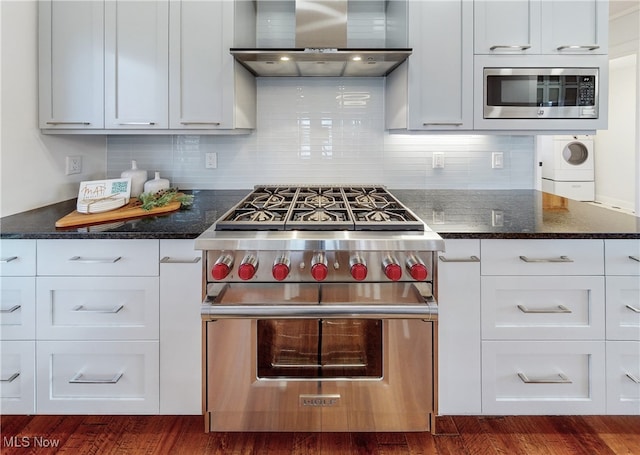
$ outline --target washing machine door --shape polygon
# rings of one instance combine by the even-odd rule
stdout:
[[[579,166],[585,164],[589,158],[589,151],[586,145],[582,142],[577,141],[566,144],[562,151],[562,157],[565,163],[571,166]]]

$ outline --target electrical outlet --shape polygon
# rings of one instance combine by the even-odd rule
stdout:
[[[82,172],[82,156],[66,156],[66,175],[79,174]]]
[[[497,169],[502,169],[504,166],[504,159],[503,152],[492,152],[492,168]]]
[[[439,169],[444,168],[444,152],[434,152],[432,156],[432,168],[435,169]]]
[[[205,154],[205,168],[210,169],[216,169],[217,167],[217,153],[213,152],[209,152]]]

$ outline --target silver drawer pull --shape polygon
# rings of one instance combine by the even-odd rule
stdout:
[[[518,256],[523,261],[529,263],[570,263],[575,261],[566,256],[561,256],[557,258],[543,258],[537,259],[533,258],[529,258],[526,256]]]
[[[632,311],[636,313],[640,313],[640,308],[633,307],[632,305],[628,304],[626,305],[626,309],[627,308]]]
[[[198,263],[201,259],[201,257],[196,257],[192,259],[188,260],[188,259],[183,260],[177,259],[172,259],[171,257],[165,256],[160,261],[160,263],[164,263],[183,264]]]
[[[82,263],[114,263],[122,259],[122,257],[108,258],[84,258],[79,256],[75,256],[69,259],[69,261],[70,261]]]
[[[630,259],[637,262],[640,262],[640,256],[635,256],[632,255],[628,256],[629,258]]]
[[[77,122],[73,121],[48,121],[44,123],[48,124],[46,125],[88,125],[92,124],[90,122],[78,121]]]
[[[556,309],[529,309],[525,306],[520,304],[516,306],[524,313],[540,314],[571,313],[573,312],[563,305],[558,305]]]
[[[427,122],[423,123],[423,126],[461,126],[464,124],[461,122]]]
[[[217,122],[193,121],[181,121],[180,124],[185,125],[209,125],[218,126],[222,123],[221,122]]]
[[[18,304],[6,309],[2,309],[1,308],[0,313],[6,314],[7,313],[12,313],[16,311],[21,308],[21,305]]]
[[[5,382],[9,383],[14,381],[20,374],[20,372],[16,372],[6,378],[0,378],[0,382]]]
[[[439,260],[443,262],[463,262],[461,263],[468,262],[480,262],[480,260],[477,256],[473,255],[468,258],[455,258],[451,259],[447,258],[444,256],[439,256]]]
[[[81,305],[76,306],[71,310],[75,312],[94,313],[102,313],[115,314],[121,311],[124,307],[125,306],[121,304],[121,305],[116,306],[111,309],[89,309]]]
[[[528,44],[525,45],[494,45],[490,47],[491,52],[492,51],[497,50],[521,50],[523,51],[528,49],[532,46]]]
[[[566,50],[590,50],[588,51],[596,50],[600,48],[600,46],[598,45],[592,44],[594,45],[562,45],[557,47],[558,52],[559,51]]]
[[[632,373],[625,373],[626,376],[632,381],[636,384],[640,384],[640,378],[636,377],[637,376],[630,374]]]
[[[18,257],[16,256],[10,256],[12,257],[1,258],[0,261],[2,263],[8,263],[18,259]]]
[[[82,373],[77,373],[74,377],[69,380],[69,383],[82,384],[116,384],[120,380],[124,373],[118,373],[111,377],[103,378],[105,377],[94,377],[86,376]]]
[[[118,124],[124,126],[151,126],[156,125],[156,122],[122,122]]]
[[[526,384],[569,384],[573,382],[565,375],[561,373],[558,373],[558,378],[556,379],[552,378],[548,379],[530,379],[523,373],[518,373],[518,377]]]

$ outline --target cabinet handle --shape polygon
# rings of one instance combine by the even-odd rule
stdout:
[[[122,259],[122,257],[108,258],[83,258],[79,256],[75,256],[69,259],[69,261],[70,261],[82,263],[114,263]]]
[[[195,121],[181,121],[180,124],[185,125],[209,125],[218,126],[222,123],[220,122],[213,122]]]
[[[75,122],[71,121],[46,121],[48,122],[44,122],[48,125],[89,125],[92,123],[88,122],[80,121]]]
[[[468,258],[455,258],[451,259],[447,258],[446,257],[441,255],[440,257],[439,255],[439,260],[443,262],[456,262],[458,263],[463,262],[461,263],[468,262],[480,262],[480,260],[477,256],[473,255]]]
[[[16,256],[12,256],[10,257],[2,258],[0,259],[0,263],[8,263],[18,259],[18,257]]]
[[[529,263],[570,263],[575,261],[566,256],[561,256],[558,258],[543,258],[539,259],[529,258],[525,256],[518,256],[523,261]]]
[[[197,263],[201,260],[201,257],[196,257],[191,260],[185,259],[186,260],[174,259],[170,258],[172,257],[164,256],[160,261],[160,263],[186,264]]]
[[[156,125],[156,122],[122,122],[118,124],[124,126],[130,125],[137,126],[151,126]]]
[[[518,377],[526,384],[571,384],[572,382],[567,376],[561,373],[558,373],[558,379],[530,379],[523,373],[518,373]]]
[[[2,309],[1,308],[0,313],[6,314],[7,313],[12,313],[16,311],[21,308],[21,305],[15,305],[11,307],[6,309]]]
[[[104,313],[115,314],[119,312],[124,308],[123,304],[116,306],[111,309],[88,309],[81,305],[76,306],[71,310],[75,312],[96,313]]]
[[[627,306],[625,307],[636,313],[640,313],[640,308],[636,308],[632,306],[629,304],[628,304],[624,306]]]
[[[594,45],[562,45],[557,47],[557,50],[559,51],[568,50],[566,49],[573,50],[590,50],[588,51],[596,50],[600,48],[600,46],[598,45],[592,44]]]
[[[558,305],[556,309],[529,309],[525,306],[520,304],[516,306],[524,313],[533,314],[545,314],[568,313],[572,313],[572,311],[563,305]]]
[[[629,258],[630,259],[637,262],[640,262],[640,256],[635,256],[632,255],[628,256]]]
[[[490,47],[490,51],[506,49],[511,50],[523,50],[521,51],[527,50],[531,48],[531,47],[530,43],[525,45],[494,45]]]
[[[461,126],[464,124],[461,122],[427,122],[423,123],[423,126]]]
[[[20,372],[16,372],[6,378],[0,378],[0,382],[5,382],[9,383],[14,381],[20,374]]]
[[[640,384],[640,378],[636,377],[637,376],[630,374],[632,373],[625,373],[626,376],[632,381],[637,384]]]
[[[116,384],[120,379],[123,375],[123,373],[118,373],[109,378],[91,377],[85,377],[83,373],[77,373],[74,377],[69,380],[69,383],[84,384]]]

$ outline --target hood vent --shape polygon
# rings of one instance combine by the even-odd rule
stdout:
[[[229,50],[236,60],[252,72],[255,76],[306,77],[320,76],[327,77],[377,77],[386,76],[411,55],[411,48],[349,48],[347,44],[347,33],[348,5],[347,0],[295,0],[295,48],[233,48]]]

